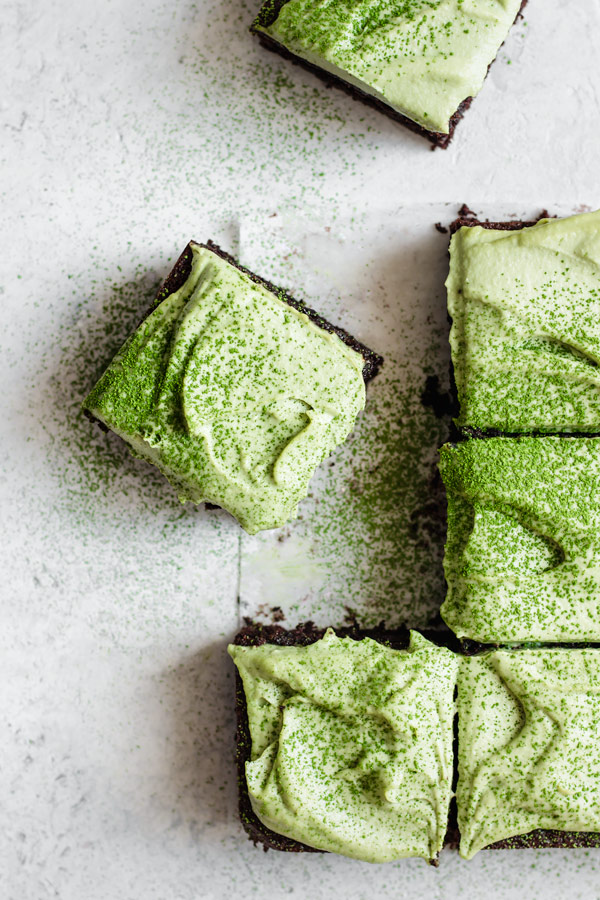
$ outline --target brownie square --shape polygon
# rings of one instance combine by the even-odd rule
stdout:
[[[457,805],[461,855],[469,860],[484,847],[600,846],[600,747],[597,736],[600,725],[600,649],[555,649],[499,650],[461,660],[458,683],[458,767]]]
[[[306,495],[310,478],[318,464],[345,440],[365,402],[365,383],[377,373],[382,358],[312,310],[239,265],[216,245],[190,243],[160,290],[155,307],[121,349],[83,404],[90,415],[125,439],[134,453],[156,465],[178,490],[182,501],[206,502],[228,509],[249,533],[282,525],[296,514],[297,503]]]
[[[463,215],[452,227],[448,289],[448,308],[452,323],[450,338],[455,383],[460,408],[456,423],[461,429],[482,433],[600,433],[600,212],[561,219],[542,219],[535,223],[482,223]]]
[[[459,1],[449,15],[446,7],[419,0],[411,5],[397,4],[385,8],[375,2],[359,7],[351,0],[332,5],[324,0],[266,0],[251,28],[265,47],[312,71],[328,84],[337,86],[427,139],[434,146],[444,149],[449,145],[456,127],[481,87],[489,68],[515,19],[521,15],[527,0],[509,0],[501,6],[491,0],[482,0],[481,9],[465,8]]]
[[[244,628],[229,650],[237,666],[237,748],[241,819],[251,838],[273,848],[294,851],[323,849],[374,862],[411,856],[435,860],[445,838],[453,773],[454,686],[457,661],[455,654],[414,633],[407,644],[406,633],[376,631],[378,642],[357,631],[323,631],[308,623],[290,632],[278,626]]]
[[[539,437],[471,439],[455,445],[443,446],[439,465],[448,500],[448,526],[444,565],[448,590],[441,612],[445,623],[459,635],[482,643],[600,641],[600,437]]]

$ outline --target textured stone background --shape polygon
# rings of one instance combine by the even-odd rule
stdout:
[[[443,288],[446,243],[432,223],[450,220],[463,201],[485,216],[558,212],[600,206],[599,91],[597,73],[598,0],[530,0],[526,21],[515,29],[449,151],[431,153],[423,141],[258,47],[245,30],[256,8],[240,0],[216,2],[99,0],[6,1],[2,11],[2,274],[1,385],[3,437],[0,473],[2,507],[0,895],[8,900],[177,900],[242,897],[448,898],[483,895],[504,898],[599,898],[600,857],[596,851],[483,853],[469,864],[446,852],[437,872],[416,860],[372,868],[343,858],[266,855],[247,842],[237,821],[232,749],[232,673],[223,649],[244,614],[270,619],[279,605],[290,623],[309,616],[338,623],[348,614],[421,624],[435,617],[442,588],[434,460],[446,424],[419,403],[425,376],[437,373],[443,390],[447,359]],[[210,237],[325,311],[389,357],[355,437],[319,473],[298,522],[280,532],[248,539],[225,514],[181,507],[161,476],[129,457],[120,442],[91,428],[78,413],[81,397],[140,315],[185,242]]]

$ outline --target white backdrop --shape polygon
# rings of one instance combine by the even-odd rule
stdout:
[[[448,359],[443,283],[447,239],[432,226],[452,219],[463,201],[485,216],[527,215],[600,206],[599,97],[596,48],[600,17],[599,0],[530,0],[525,21],[515,29],[449,150],[432,152],[424,141],[259,47],[246,31],[256,8],[240,0],[217,2],[98,0],[4,1],[2,15],[3,119],[1,393],[3,435],[0,474],[2,505],[0,888],[7,900],[184,900],[235,897],[388,898],[597,898],[599,851],[485,852],[468,864],[446,851],[437,872],[418,860],[376,867],[330,856],[265,854],[247,841],[237,819],[233,746],[232,669],[223,649],[245,614],[269,621],[278,606],[290,624],[309,617],[336,624],[353,613],[364,622],[427,624],[436,614],[443,588],[434,458],[446,424],[419,402],[426,377],[437,373],[444,388]],[[382,374],[369,390],[369,407],[350,442],[320,469],[297,523],[250,539],[223,513],[181,507],[164,479],[82,418],[78,405],[96,376],[142,313],[179,252],[190,238],[217,240],[246,264],[281,283],[388,357]]]

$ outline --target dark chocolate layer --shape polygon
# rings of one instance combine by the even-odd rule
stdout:
[[[550,217],[548,211],[544,209],[534,220],[511,220],[498,222],[478,219],[475,213],[469,209],[467,205],[463,204],[456,219],[448,226],[451,236],[462,227],[470,227],[479,226],[488,229],[507,231],[519,230],[536,225],[541,219]]]

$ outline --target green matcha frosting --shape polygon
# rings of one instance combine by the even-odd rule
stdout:
[[[297,56],[339,77],[384,102],[397,111],[431,131],[448,133],[450,119],[463,100],[479,93],[488,68],[505,38],[520,8],[521,0],[287,0],[273,22],[272,1],[266,4],[252,28],[265,33]]]
[[[251,759],[245,766],[251,804],[259,819],[274,831],[318,848],[371,862],[382,862],[412,856],[434,859],[443,845],[452,790],[454,694],[458,657],[449,650],[437,647],[413,632],[408,651],[397,651],[369,639],[340,639],[329,629],[321,640],[309,646],[284,647],[266,644],[258,647],[230,646],[229,651],[241,675],[245,692],[252,745]]]
[[[447,598],[441,609],[445,622],[460,636],[484,642],[557,641],[600,641],[600,438],[554,437],[472,439],[454,447],[447,444],[441,451],[440,469],[448,496],[448,530],[444,564],[448,588]]]
[[[461,660],[458,683],[459,752],[459,777],[457,789],[458,822],[461,835],[460,854],[467,859],[489,844],[540,828],[579,832],[600,832],[600,649],[540,649],[536,650],[503,650]]]
[[[462,228],[452,237],[450,273],[447,281],[449,313],[453,321],[450,338],[460,410],[458,425],[510,432],[600,430],[600,211],[558,220],[542,220],[535,226],[515,231],[490,230],[478,226]]]
[[[182,501],[209,501],[230,511],[249,533],[280,526],[294,516],[316,466],[346,438],[365,402],[362,356],[274,294],[204,246],[191,243],[192,262],[189,277],[178,290],[164,298],[122,348],[83,404],[85,408],[128,442],[134,454],[153,462],[178,489]]]

